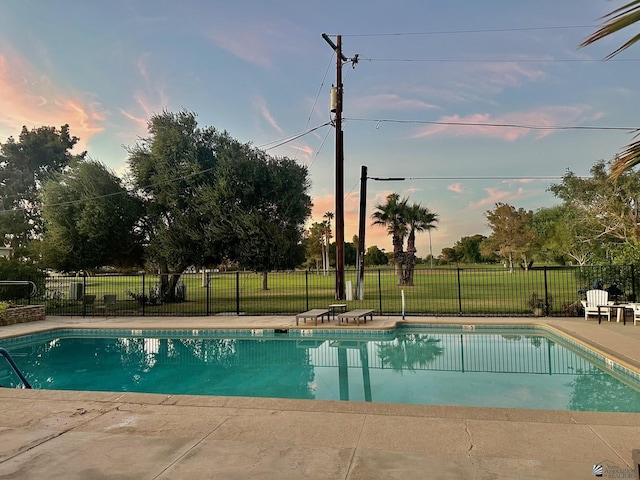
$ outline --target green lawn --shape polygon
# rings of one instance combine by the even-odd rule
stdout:
[[[259,314],[291,314],[314,308],[325,307],[335,301],[334,272],[326,276],[322,273],[298,271],[283,273],[268,273],[268,290],[263,290],[263,278],[261,274],[250,272],[211,273],[207,283],[200,274],[184,274],[180,277],[186,289],[186,301],[159,305],[144,304],[133,297],[144,292],[148,296],[158,282],[158,276],[152,275],[77,277],[52,277],[47,279],[46,305],[48,314],[90,314],[101,302],[104,295],[117,295],[117,302],[113,310],[120,315],[210,315],[224,313]],[[371,308],[380,314],[400,314],[403,310],[408,315],[532,315],[527,302],[533,291],[544,297],[547,293],[552,300],[550,314],[563,315],[566,306],[580,299],[578,291],[588,279],[598,274],[585,275],[584,269],[568,268],[537,269],[529,271],[518,270],[513,273],[502,267],[475,268],[422,268],[415,271],[413,286],[398,286],[393,269],[370,269],[365,272],[365,300],[346,300],[348,308]],[[95,305],[83,306],[82,301],[70,297],[72,282],[81,283],[85,295],[96,295]],[[355,298],[356,274],[355,270],[346,270],[345,277],[348,298],[349,285]]]

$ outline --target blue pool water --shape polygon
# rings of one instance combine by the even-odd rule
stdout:
[[[400,328],[393,333],[381,332],[373,338],[341,335],[333,331],[301,331],[281,334],[266,330],[241,332],[207,331],[109,331],[108,336],[102,332],[69,330],[1,341],[0,346],[7,349],[34,388],[158,393],[342,400],[415,404],[575,410],[640,412],[640,383],[638,376],[561,338],[535,329],[470,331],[411,328]],[[19,382],[3,364],[0,368],[0,385],[18,386]]]

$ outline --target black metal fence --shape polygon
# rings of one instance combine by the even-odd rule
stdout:
[[[163,302],[158,290],[159,280],[158,275],[142,274],[134,275],[62,276],[52,275],[35,279],[0,279],[0,281],[33,281],[38,287],[38,293],[33,297],[25,286],[11,286],[0,283],[0,301],[9,301],[13,304],[45,304],[47,315],[174,316],[294,314],[314,308],[324,308],[335,302],[335,272],[297,271],[262,273],[246,272],[208,272],[182,273],[177,286],[178,301]],[[635,301],[640,283],[634,265],[611,265],[582,267],[544,267],[511,271],[505,268],[482,268],[472,267],[415,269],[412,285],[399,285],[393,269],[369,269],[364,272],[364,298],[358,301],[355,290],[357,274],[356,270],[346,270],[345,276],[347,308],[373,308],[377,314],[392,315],[528,316],[535,315],[559,316],[580,315],[580,302],[586,290],[596,287],[609,290],[611,300]]]

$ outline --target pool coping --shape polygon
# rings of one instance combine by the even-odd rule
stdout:
[[[610,472],[631,472],[632,449],[640,447],[640,414],[633,413],[442,406],[312,400],[288,400],[265,398],[143,394],[102,392],[0,389],[4,411],[0,412],[0,434],[5,433],[0,454],[0,476],[31,471],[32,477],[58,475],[80,480],[89,469],[102,479],[114,474],[114,467],[128,478],[174,478],[181,473],[191,478],[269,478],[296,478],[411,478],[418,472],[431,472],[438,478],[470,478],[492,476],[496,478],[589,478],[594,465],[603,463]],[[407,319],[374,317],[373,327],[384,328],[396,323],[521,324],[550,326],[607,354],[608,350],[640,366],[640,329],[611,322],[600,325],[575,318],[516,319],[494,318],[429,318]],[[247,328],[281,328],[296,323],[292,317],[206,319],[178,318],[111,319],[51,318],[37,325],[0,328],[0,338],[62,327],[106,325],[110,328],[154,326],[200,328],[242,325]],[[163,445],[166,450],[151,463],[145,460]],[[141,422],[138,426],[128,420],[135,418]],[[188,431],[181,426],[185,424],[195,427]],[[107,456],[104,449],[116,447]]]

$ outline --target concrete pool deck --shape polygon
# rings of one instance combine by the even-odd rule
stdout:
[[[233,397],[184,396],[125,393],[0,389],[0,478],[40,479],[45,478],[80,479],[346,479],[583,479],[594,478],[593,465],[602,465],[602,478],[635,478],[631,450],[640,448],[640,413],[613,413],[433,406],[354,402]],[[408,318],[376,316],[371,323],[338,327],[335,321],[314,326],[311,321],[299,328],[393,328],[396,323],[489,324],[543,324],[556,328],[640,371],[640,327],[629,323],[586,321],[582,318],[530,318],[412,317]],[[0,346],[2,338],[58,328],[133,328],[137,329],[272,328],[295,328],[295,315],[248,317],[49,317],[44,321],[0,327]]]

